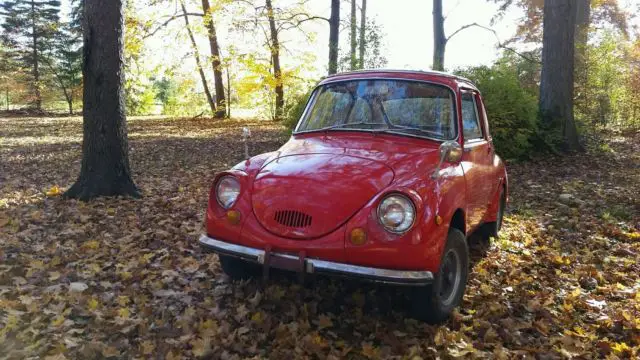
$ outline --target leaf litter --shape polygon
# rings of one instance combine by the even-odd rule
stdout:
[[[611,153],[592,151],[582,154],[509,165],[510,205],[501,236],[487,244],[472,238],[472,269],[463,305],[445,325],[429,326],[407,316],[409,290],[320,277],[301,287],[292,276],[278,274],[266,284],[258,280],[231,282],[220,270],[216,256],[201,252],[196,241],[200,233],[212,175],[242,160],[244,149],[239,139],[244,126],[252,127],[251,154],[275,149],[287,139],[280,127],[270,122],[202,119],[134,118],[128,120],[133,177],[143,192],[143,199],[102,198],[86,203],[60,198],[80,171],[82,119],[65,118],[0,118],[0,359],[205,358],[215,359],[306,358],[336,359],[525,358],[637,358],[640,354],[640,145],[640,136],[612,134]]]

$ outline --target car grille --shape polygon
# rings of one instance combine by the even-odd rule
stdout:
[[[298,228],[302,228],[310,226],[312,222],[312,217],[309,215],[299,211],[293,210],[279,210],[275,212],[275,221],[284,226]]]

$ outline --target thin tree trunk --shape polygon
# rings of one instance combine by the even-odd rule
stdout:
[[[581,150],[574,120],[573,109],[574,74],[575,6],[573,2],[565,0],[546,0],[544,6],[542,65],[539,105],[542,124],[546,129],[561,129],[562,145],[565,151]]]
[[[185,5],[182,0],[180,3],[183,14],[185,21],[186,28],[194,51],[194,55],[199,73],[203,86],[206,97],[211,110],[212,114],[216,114],[216,106],[213,98],[209,89],[204,71],[202,65],[197,44],[190,26],[188,15]]]
[[[39,56],[37,44],[38,44],[38,35],[35,21],[36,15],[35,4],[35,0],[31,0],[31,12],[33,43],[32,56],[33,54],[33,61],[34,91],[36,108],[38,111],[42,111],[42,101],[40,89],[40,83],[39,60]]]
[[[329,58],[328,71],[329,75],[337,73],[337,70],[339,41],[340,12],[340,0],[331,0],[330,30],[329,39]]]
[[[73,112],[73,101],[74,100],[70,99],[66,101],[68,102],[69,113],[71,115],[75,114]]]
[[[444,22],[442,0],[433,0],[433,13],[432,11],[433,19],[434,47],[433,52],[433,59],[432,70],[444,71],[444,61],[447,39],[444,32]]]
[[[362,0],[361,15],[360,23],[359,46],[359,68],[364,70],[365,62],[365,45],[366,37],[365,39],[366,31],[366,10],[367,0]]]
[[[204,19],[206,28],[207,28],[209,41],[211,50],[214,79],[215,94],[217,110],[214,114],[214,118],[220,119],[226,117],[226,107],[225,94],[222,76],[221,63],[221,59],[216,30],[212,14],[210,8],[209,0],[202,0],[203,11],[205,15]]]
[[[278,32],[276,27],[272,4],[271,0],[266,0],[266,7],[270,30],[270,36],[272,61],[275,80],[276,80],[275,93],[275,119],[278,120],[282,118],[284,106],[284,90],[280,62],[280,45],[278,37]]]
[[[230,70],[228,66],[227,69],[226,73],[227,81],[227,98],[226,96],[227,101],[226,105],[227,111],[227,117],[231,119],[231,89]]]
[[[357,46],[357,29],[356,6],[356,0],[351,0],[351,7],[350,30],[350,70],[356,70],[358,65],[356,52]]]
[[[127,131],[124,103],[124,84],[123,37],[124,29],[122,0],[85,0],[84,6],[83,47],[84,110],[83,115],[83,154],[80,174],[74,185],[65,193],[65,197],[87,200],[100,196],[128,195],[139,198],[139,192],[132,179],[129,165]]]

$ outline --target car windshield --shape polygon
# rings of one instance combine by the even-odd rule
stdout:
[[[390,132],[430,138],[440,140],[448,140],[456,138],[456,129],[454,115],[454,93],[444,86],[424,82],[399,80],[366,79],[327,84],[318,88],[313,94],[306,112],[296,129],[297,133],[303,132],[333,130],[370,131]]]

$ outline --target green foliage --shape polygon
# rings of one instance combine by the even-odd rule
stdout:
[[[382,25],[377,22],[375,18],[371,18],[366,20],[365,41],[365,52],[363,69],[369,69],[384,68],[388,63],[387,59],[384,55],[387,50],[384,45],[384,41],[385,33]],[[345,55],[339,59],[338,67],[339,71],[350,71],[350,48],[345,49],[341,49],[340,53]],[[358,36],[358,46],[360,41]]]
[[[40,107],[42,98],[40,92],[43,86],[43,73],[42,68],[50,49],[50,44],[53,40],[57,30],[59,19],[60,2],[56,0],[42,1],[10,0],[0,2],[0,14],[3,15],[2,32],[0,36],[0,40],[11,52],[11,56],[22,70],[22,77],[29,85],[32,91],[32,97],[31,101]]]
[[[155,94],[155,100],[162,104],[162,113],[166,115],[181,116],[195,116],[207,112],[209,107],[204,96],[196,91],[196,82],[192,79],[176,79],[176,77],[166,77],[155,81],[153,86]]]
[[[49,69],[53,74],[55,86],[60,89],[67,103],[69,112],[72,113],[75,100],[81,98],[82,72],[82,42],[81,35],[74,28],[72,23],[64,23],[59,28],[53,40],[50,58],[45,60]]]
[[[248,56],[238,57],[238,70],[243,76],[237,78],[234,83],[234,88],[239,101],[238,105],[243,108],[249,108],[258,109],[260,115],[273,120],[275,117],[275,104],[274,91],[277,81],[272,73],[272,68],[270,63],[264,59],[254,55],[246,55]],[[310,54],[306,53],[301,55],[301,63],[296,65],[292,65],[282,70],[282,81],[284,85],[285,99],[285,110],[291,107],[291,102],[297,102],[297,94],[305,93],[309,87],[310,81],[302,76],[303,72],[309,70],[308,65],[314,62]]]
[[[131,3],[127,3],[127,7],[125,11],[125,42],[124,46],[125,68],[125,98],[126,110],[128,115],[142,115],[151,114],[154,109],[156,95],[151,78],[156,70],[149,68],[145,59],[147,55],[143,35],[148,29],[149,24],[136,17],[136,12]]]
[[[537,132],[537,101],[535,96],[529,91],[521,86],[516,68],[507,62],[499,62],[491,67],[484,66],[467,68],[456,72],[460,75],[466,77],[473,81],[482,93],[486,108],[490,126],[490,131],[498,154],[507,159],[522,158],[528,156],[532,148],[532,142]]]
[[[633,46],[625,38],[623,34],[613,31],[607,31],[597,37],[597,41],[588,45],[586,51],[586,85],[575,91],[581,95],[577,97],[576,106],[576,117],[583,128],[594,130],[598,127],[613,126],[623,128],[637,124],[640,117],[640,104],[637,100],[637,90],[633,87],[634,67],[626,65],[635,63],[627,57],[634,57]],[[635,68],[637,77],[637,68]]]

